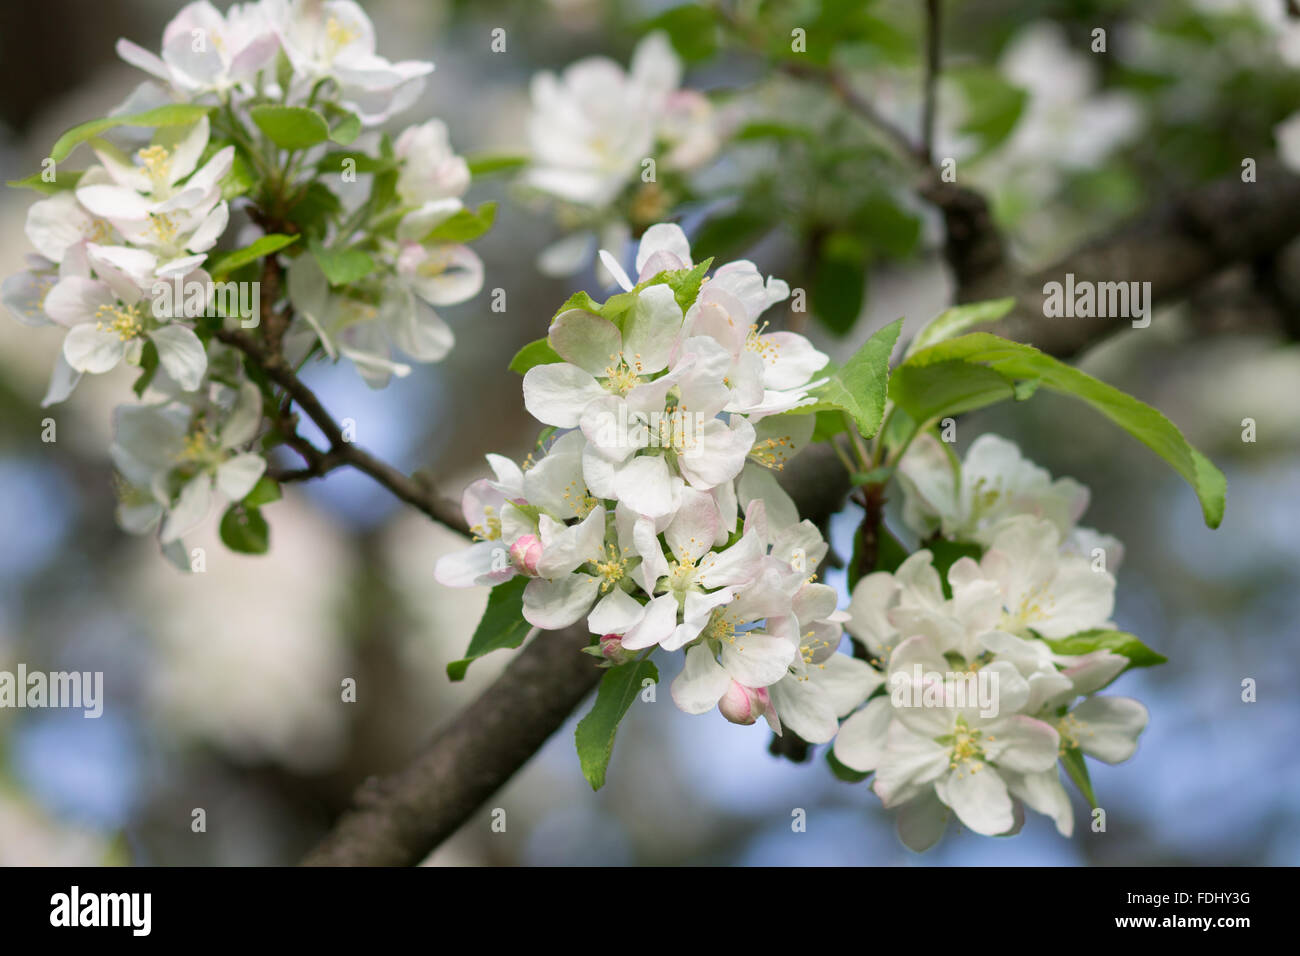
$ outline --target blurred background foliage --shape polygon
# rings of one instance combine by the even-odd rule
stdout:
[[[271,505],[272,554],[261,558],[229,554],[208,533],[206,574],[183,576],[113,524],[109,409],[129,388],[129,372],[86,380],[69,403],[47,412],[37,407],[59,340],[0,322],[0,669],[104,670],[108,701],[99,721],[60,711],[0,711],[0,863],[266,864],[294,861],[338,814],[362,778],[394,769],[503,666],[494,655],[453,686],[443,668],[461,652],[487,594],[447,592],[432,580],[433,561],[457,542],[356,474],[338,472]],[[1299,659],[1300,557],[1300,363],[1295,305],[1253,297],[1249,270],[1221,276],[1186,302],[1160,310],[1149,330],[1122,332],[1082,358],[1083,368],[1161,408],[1229,475],[1228,517],[1217,533],[1202,527],[1193,495],[1148,452],[1087,412],[1050,396],[962,419],[959,446],[990,429],[1018,440],[1031,458],[1094,489],[1087,522],[1127,543],[1115,619],[1172,662],[1124,677],[1120,690],[1147,703],[1153,718],[1133,761],[1092,770],[1109,829],[1064,840],[1039,816],[1014,840],[955,834],[922,858],[903,850],[874,796],[825,772],[768,756],[765,730],[680,714],[667,699],[634,709],[621,730],[608,787],[593,797],[579,773],[568,726],[431,861],[435,863],[1082,864],[1300,863]],[[369,0],[382,55],[437,62],[423,99],[393,127],[440,116],[462,154],[524,151],[529,76],[598,53],[623,62],[649,29],[666,29],[688,69],[686,85],[707,92],[730,137],[714,163],[661,181],[653,198],[638,181],[615,203],[635,232],[669,210],[689,228],[697,256],[747,257],[807,292],[812,314],[779,315],[841,359],[884,323],[906,315],[905,337],[952,300],[955,286],[942,257],[943,221],[916,193],[916,161],[805,73],[834,70],[889,123],[916,134],[923,97],[924,4],[908,0],[768,0],[727,5],[724,17],[704,5],[594,0],[420,2]],[[933,157],[956,160],[958,182],[986,195],[1018,261],[1039,265],[1168,197],[1275,153],[1274,127],[1300,109],[1300,23],[1285,0],[947,0]],[[348,367],[314,366],[307,377],[337,417],[356,420],[358,441],[407,470],[426,469],[449,491],[482,473],[487,450],[524,457],[536,436],[507,363],[516,348],[543,334],[553,309],[575,288],[598,290],[594,271],[563,281],[540,274],[536,255],[563,232],[506,174],[474,182],[469,201],[503,200],[497,225],[480,246],[488,270],[485,293],[448,313],[458,339],[450,360],[371,393]],[[178,6],[160,1],[6,3],[0,17],[0,161],[7,180],[31,173],[61,130],[116,106],[141,78],[112,54],[118,35],[152,46]],[[2,274],[20,269],[27,195],[10,189],[0,200]],[[846,555],[857,516],[851,506],[831,522],[833,545]],[[1295,285],[1295,248],[1278,258],[1282,279]],[[357,680],[357,703],[340,703],[340,681]],[[1258,703],[1241,703],[1241,680],[1258,681]],[[490,831],[491,808],[507,809],[506,833]],[[807,833],[790,832],[794,807],[808,810]],[[506,52],[489,52],[494,27],[507,30]],[[505,289],[507,312],[488,309],[493,288]],[[206,810],[207,833],[191,832],[193,809]],[[56,419],[57,442],[40,441],[45,417]],[[1240,440],[1246,417],[1257,421],[1258,442]],[[794,29],[806,31],[806,52],[791,52]],[[1106,52],[1092,52],[1096,28],[1106,30]]]

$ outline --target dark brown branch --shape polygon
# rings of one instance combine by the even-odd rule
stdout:
[[[304,861],[307,865],[413,866],[460,827],[499,787],[524,765],[595,686],[603,672],[581,649],[590,642],[584,625],[557,632],[542,632],[517,654],[500,677],[436,736],[429,746],[406,768],[384,779],[372,778],[357,791],[354,805]]]
[[[942,0],[926,0],[926,67],[923,89],[922,144],[921,149],[927,163],[932,165],[934,161],[934,145],[936,114],[937,83],[941,67]]]

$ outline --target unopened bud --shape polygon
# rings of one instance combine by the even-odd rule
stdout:
[[[730,686],[719,702],[718,707],[723,716],[732,723],[747,725],[755,723],[758,718],[764,715],[771,705],[767,688],[749,688],[732,679]]]
[[[534,535],[524,535],[519,538],[511,545],[510,552],[511,563],[520,571],[531,576],[537,576],[537,566],[543,550],[540,539]]]
[[[622,643],[621,635],[610,633],[602,636],[599,642],[602,656],[614,664],[623,664],[634,656],[631,652],[624,650]]]

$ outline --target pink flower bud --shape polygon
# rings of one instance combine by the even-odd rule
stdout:
[[[723,716],[729,721],[738,724],[747,725],[752,724],[771,707],[770,698],[766,688],[750,688],[732,680],[730,686],[719,702],[718,707]]]
[[[522,572],[531,576],[537,576],[537,566],[543,550],[540,539],[534,535],[524,535],[517,539],[510,547],[510,558],[513,565]]]
[[[632,658],[632,653],[624,650],[622,644],[621,635],[611,633],[601,636],[599,643],[603,657],[615,664],[624,663]]]

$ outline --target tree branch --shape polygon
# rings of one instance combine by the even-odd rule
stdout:
[[[591,641],[584,624],[558,632],[542,632],[517,654],[500,677],[435,737],[429,746],[406,768],[383,779],[371,778],[356,793],[354,805],[303,862],[307,865],[415,866],[456,830],[536,752],[604,675],[592,657],[579,651]]]
[[[321,450],[297,433],[291,416],[285,411],[280,418],[286,443],[306,460],[307,468],[277,473],[281,480],[299,481],[322,476],[341,466],[350,466],[368,475],[398,498],[447,527],[467,535],[469,530],[459,508],[430,485],[408,476],[348,440],[341,428],[315,394],[296,374],[280,354],[239,329],[224,328],[215,333],[218,339],[244,353],[317,425],[329,443],[329,449]]]

